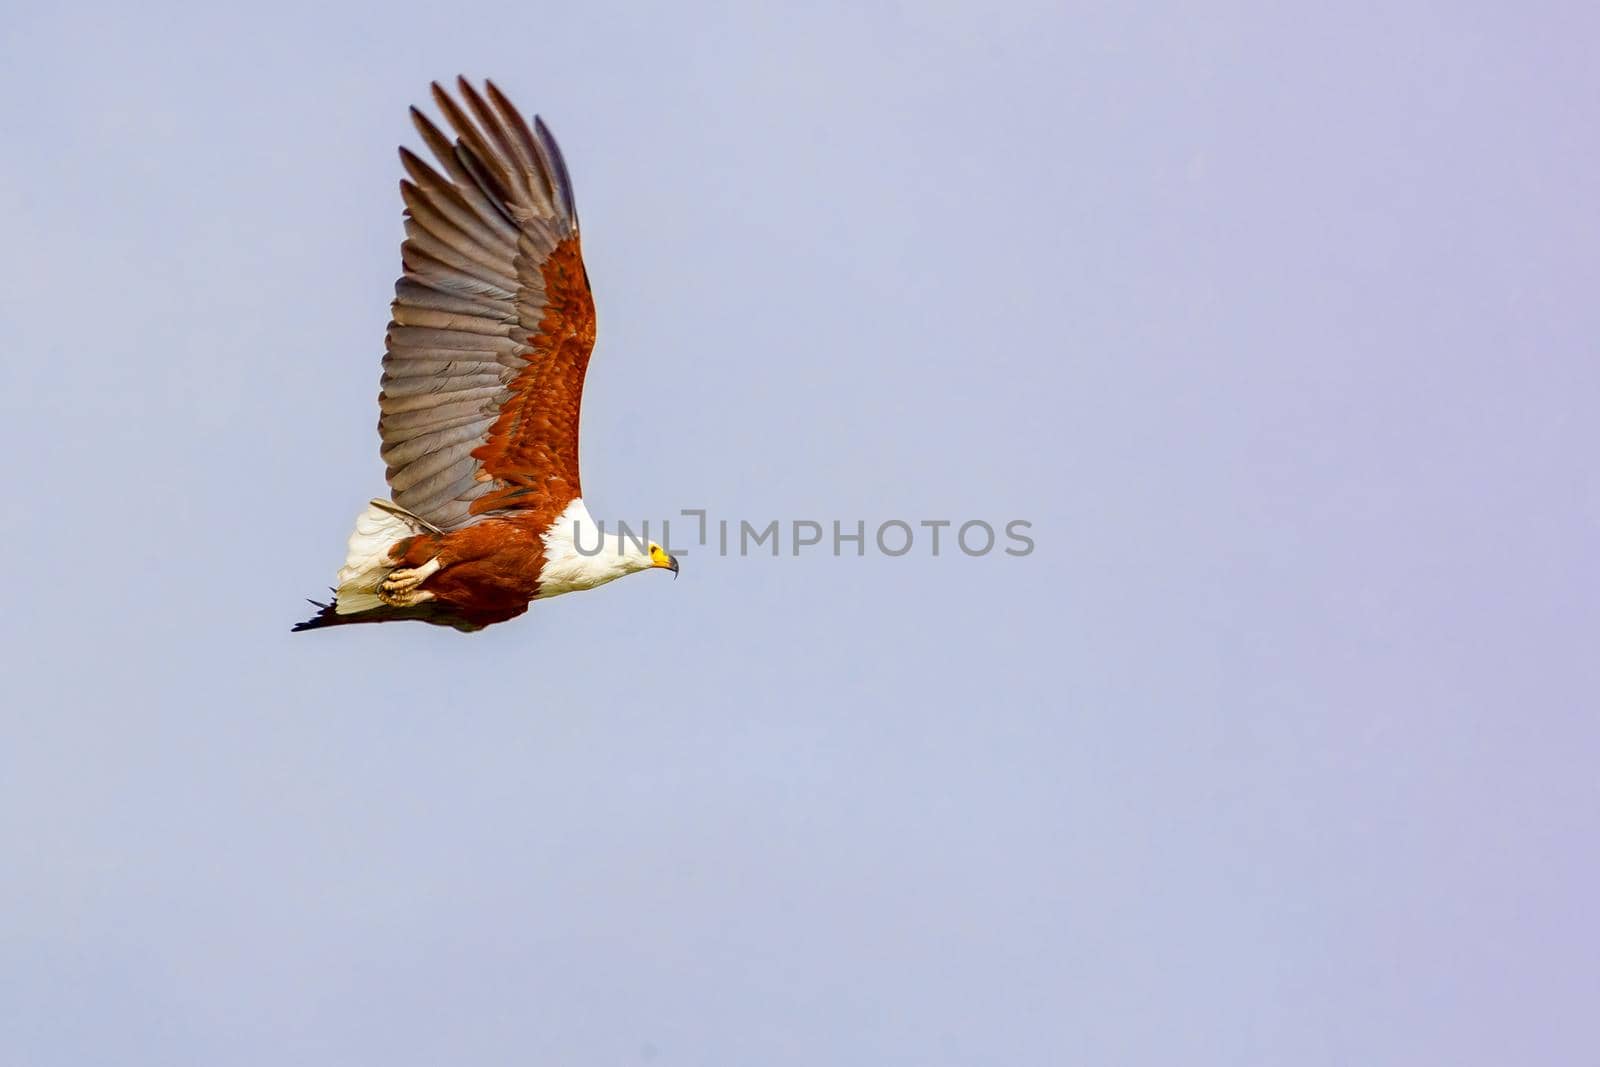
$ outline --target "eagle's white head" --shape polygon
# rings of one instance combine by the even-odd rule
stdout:
[[[653,569],[666,569],[677,575],[679,563],[657,543],[613,532],[602,532],[600,525],[593,520],[581,498],[575,498],[542,536],[545,548],[545,560],[541,569],[539,598],[543,599],[573,591],[591,589],[631,573]]]

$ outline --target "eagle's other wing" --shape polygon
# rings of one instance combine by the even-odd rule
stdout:
[[[416,108],[412,118],[444,173],[402,148],[407,237],[402,247],[403,275],[397,283],[383,366],[379,429],[394,503],[446,531],[468,525],[488,511],[529,508],[553,516],[580,493],[578,459],[579,412],[584,375],[594,340],[594,308],[582,260],[572,188],[558,145],[539,118],[532,129],[491,82],[482,96],[463,78],[457,81],[467,112],[435,83],[432,94],[457,137],[453,143]]]

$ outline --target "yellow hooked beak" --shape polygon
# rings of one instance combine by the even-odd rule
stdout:
[[[669,569],[676,577],[679,572],[679,562],[658,545],[652,544],[650,548],[651,567]]]

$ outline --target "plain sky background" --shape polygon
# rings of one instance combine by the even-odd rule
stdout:
[[[0,1065],[182,1065],[1593,1064],[1600,1053],[1600,655],[1596,401],[1600,401],[1600,23],[1585,4],[880,6],[523,4],[21,5],[0,27],[4,545],[0,811]],[[405,108],[456,72],[490,76],[558,132],[573,170],[601,322],[584,415],[585,496],[599,517],[653,517],[696,506],[733,519],[1031,519],[1038,550],[1029,558],[721,558],[691,551],[679,582],[651,574],[550,603],[478,636],[409,625],[289,634],[336,570],[352,516],[383,487],[373,402],[401,231],[396,144],[417,144]]]

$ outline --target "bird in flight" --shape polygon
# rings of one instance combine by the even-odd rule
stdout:
[[[402,147],[406,233],[381,378],[379,433],[391,499],[373,500],[358,517],[332,600],[294,630],[413,619],[470,632],[523,614],[534,600],[597,587],[629,573],[653,569],[678,570],[678,562],[658,544],[599,530],[581,499],[578,453],[580,399],[595,334],[594,306],[582,257],[572,186],[560,149],[542,119],[529,124],[491,81],[480,94],[465,78],[457,81],[461,105],[435,82],[433,96],[455,136],[453,140],[414,107],[411,116],[439,169]]]

